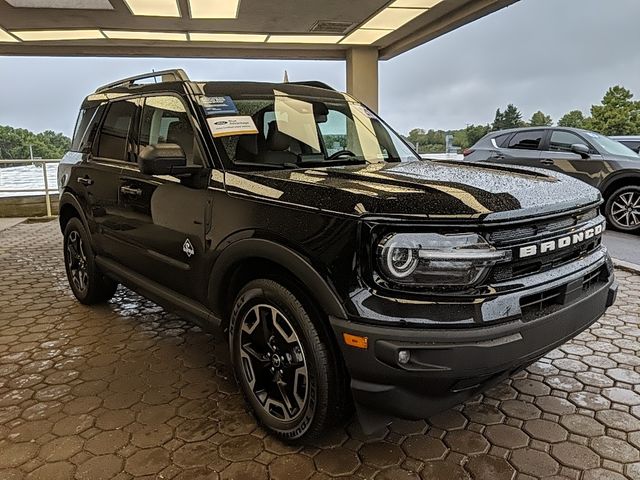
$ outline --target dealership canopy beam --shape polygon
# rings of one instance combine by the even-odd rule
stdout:
[[[316,0],[4,0],[0,0],[0,55],[41,56],[112,56],[289,59],[347,60],[349,90],[362,91],[374,107],[377,99],[377,66],[371,63],[389,59],[513,3],[518,0]]]

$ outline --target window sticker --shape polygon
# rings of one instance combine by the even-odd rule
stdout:
[[[258,134],[258,130],[251,116],[227,116],[223,117],[211,117],[207,119],[207,122],[214,138],[238,135],[245,135]]]
[[[202,97],[201,96],[199,101],[204,110],[206,116],[210,116],[226,114],[238,114],[238,110],[233,100],[230,96],[206,96]]]

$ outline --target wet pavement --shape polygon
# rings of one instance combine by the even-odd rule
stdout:
[[[617,303],[599,323],[528,369],[475,399],[424,422],[398,422],[377,436],[365,437],[355,422],[331,432],[314,446],[298,447],[286,446],[259,429],[247,411],[230,371],[225,338],[204,334],[196,327],[122,287],[108,305],[88,308],[76,302],[67,288],[61,257],[61,237],[54,222],[46,224],[22,224],[0,232],[0,479],[187,479],[318,479],[334,477],[392,479],[522,479],[543,478],[585,480],[640,479],[640,276],[618,272],[621,289]]]

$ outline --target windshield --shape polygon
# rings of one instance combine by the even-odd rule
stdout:
[[[210,111],[207,119],[212,133],[233,166],[237,168],[298,168],[351,164],[366,164],[420,160],[409,146],[375,114],[346,95],[336,94],[329,98],[296,96],[275,89],[271,95],[216,97],[225,100],[224,112],[235,115],[222,117],[215,111]],[[233,122],[234,128],[228,129],[229,122]],[[214,97],[204,97],[205,101]]]
[[[587,132],[587,134],[590,138],[590,140],[598,146],[600,150],[610,154],[631,157],[640,159],[640,156],[626,146],[619,142],[594,132]]]

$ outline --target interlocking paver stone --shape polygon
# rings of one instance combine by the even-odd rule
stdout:
[[[377,442],[364,445],[360,450],[360,456],[365,463],[382,468],[399,464],[404,457],[402,450],[399,446],[386,442]]]
[[[525,422],[523,429],[534,439],[548,443],[557,443],[568,438],[568,431],[556,423],[545,419],[536,419]]]
[[[561,418],[560,423],[568,430],[572,433],[588,437],[592,437],[604,434],[605,430],[604,426],[599,422],[593,418],[582,415],[576,415],[568,415]]]
[[[514,477],[516,472],[514,468],[504,459],[487,455],[481,455],[472,457],[466,465],[466,469],[477,479],[506,480],[510,480]]]
[[[402,445],[403,449],[408,456],[422,461],[435,460],[444,458],[448,448],[438,439],[421,435],[416,435],[408,438]]]
[[[557,473],[560,467],[558,463],[547,453],[527,448],[526,448],[516,450],[512,453],[510,461],[519,472],[530,475],[549,476]]]
[[[61,257],[61,238],[56,222],[18,225],[0,233],[0,480],[49,479],[99,480],[104,479],[240,480],[357,478],[364,479],[467,479],[640,480],[640,277],[618,270],[620,289],[617,304],[594,326],[521,372],[466,403],[421,422],[398,421],[372,435],[364,435],[357,421],[349,421],[307,447],[285,444],[258,427],[243,401],[229,365],[229,349],[224,335],[206,334],[192,324],[121,287],[113,300],[104,306],[85,307],[76,302],[68,289]]]
[[[619,439],[603,436],[594,439],[591,444],[594,451],[604,458],[622,463],[631,463],[640,460],[640,454],[638,450],[627,442]]]
[[[490,425],[484,432],[484,436],[494,445],[501,447],[512,449],[523,447],[529,443],[529,437],[521,429],[507,425]]]
[[[562,464],[566,466],[578,469],[588,469],[597,467],[599,463],[599,457],[596,453],[585,446],[569,442],[562,442],[552,447],[551,452],[554,457]]]

